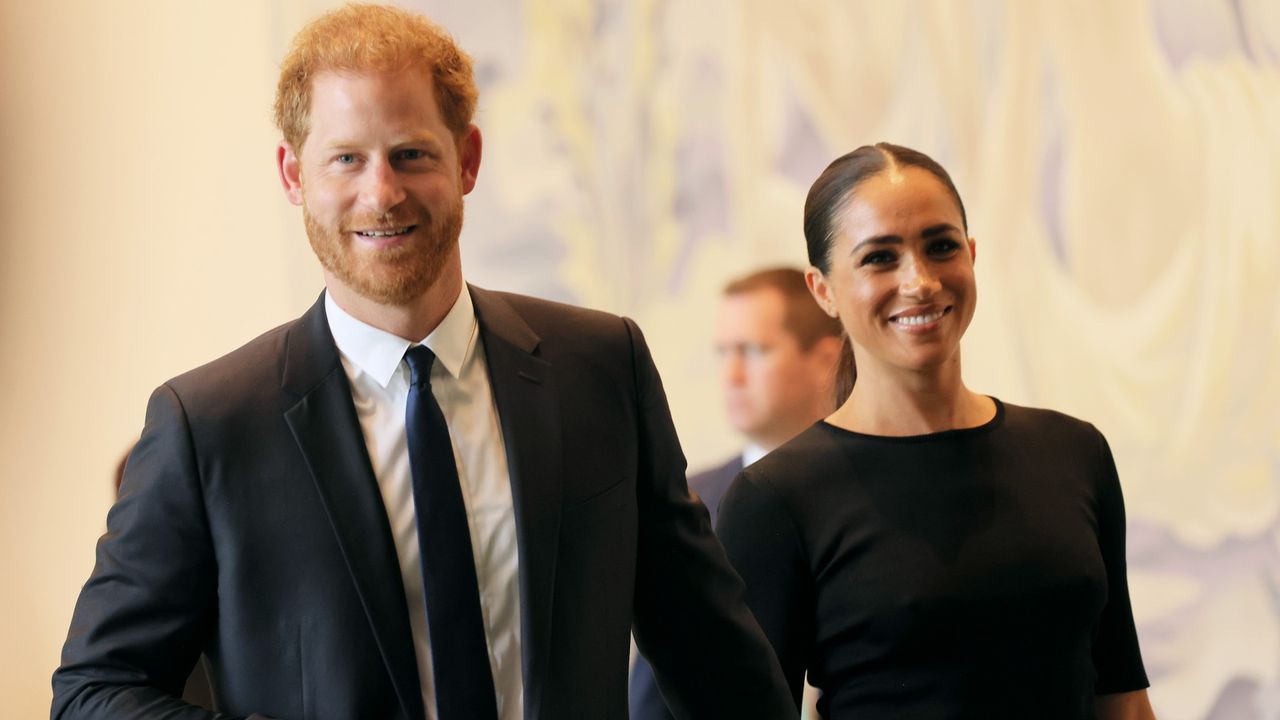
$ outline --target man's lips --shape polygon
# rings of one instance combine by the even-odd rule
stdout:
[[[355,230],[354,233],[361,237],[372,239],[377,239],[397,237],[409,234],[416,228],[416,224],[396,227],[380,228],[361,230]]]
[[[393,248],[405,243],[419,225],[411,225],[371,228],[350,231],[351,235],[355,237],[357,241],[366,247],[379,250]]]

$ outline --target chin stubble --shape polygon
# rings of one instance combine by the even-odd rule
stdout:
[[[413,244],[366,255],[357,253],[341,231],[326,227],[315,219],[304,204],[304,223],[311,247],[323,267],[340,281],[365,298],[384,305],[403,305],[420,296],[438,280],[450,255],[456,249],[463,219],[463,205],[460,199],[440,216],[432,216],[424,210],[419,213],[422,217]]]

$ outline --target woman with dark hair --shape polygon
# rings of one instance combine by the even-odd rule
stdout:
[[[959,346],[975,308],[974,247],[960,195],[943,167],[918,151],[883,143],[861,148],[834,161],[812,186],[806,203],[804,227],[810,262],[808,286],[824,311],[843,322],[858,373],[844,403],[830,416],[741,473],[721,504],[718,532],[746,583],[748,601],[777,652],[798,703],[804,673],[822,693],[818,711],[825,718],[1104,718],[1153,718],[1126,585],[1123,499],[1107,440],[1091,425],[1059,413],[1011,405],[969,390],[962,381]]]

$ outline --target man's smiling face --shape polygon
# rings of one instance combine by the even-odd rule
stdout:
[[[457,261],[463,214],[463,196],[473,188],[479,160],[479,132],[472,126],[462,138],[456,138],[443,121],[437,105],[430,73],[415,65],[397,72],[322,72],[313,79],[308,135],[300,152],[286,146],[282,147],[282,172],[288,177],[291,164],[299,185],[289,193],[290,199],[302,205],[310,244],[332,279],[369,300],[386,305],[407,305],[435,283],[446,266]]]

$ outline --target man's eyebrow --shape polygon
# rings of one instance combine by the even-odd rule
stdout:
[[[396,141],[390,146],[395,149],[413,145],[422,145],[437,149],[443,146],[442,140],[433,135],[424,133],[409,135]],[[327,151],[344,150],[355,150],[363,147],[360,142],[350,139],[338,137],[324,141],[319,145]]]
[[[433,135],[429,134],[413,134],[395,143],[394,147],[402,147],[408,145],[413,145],[417,144],[426,145],[437,147],[442,144],[440,139]]]

